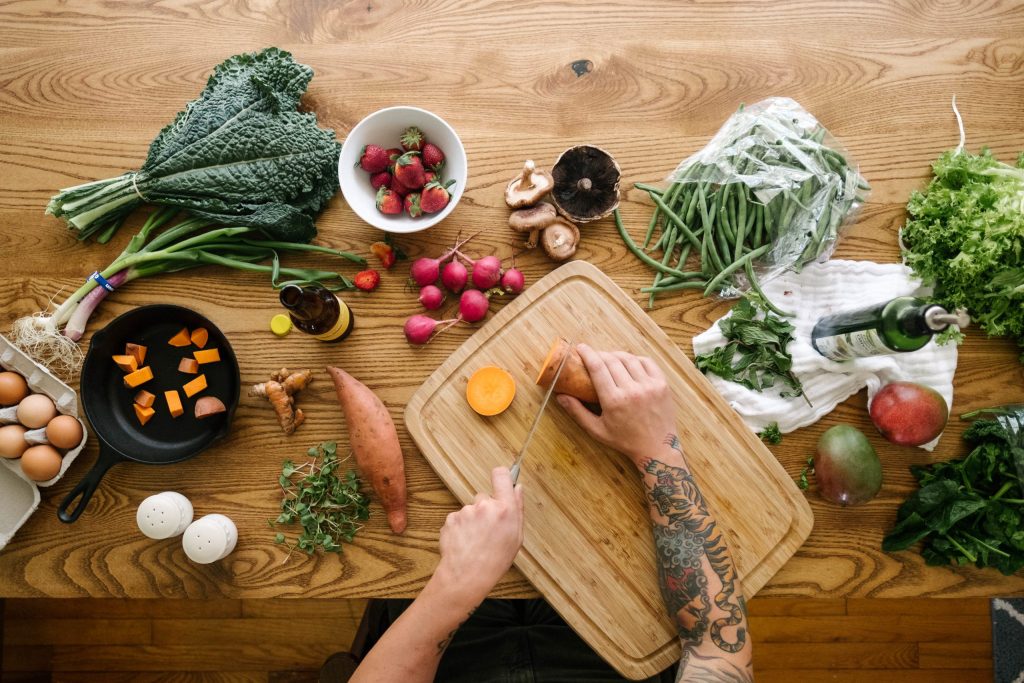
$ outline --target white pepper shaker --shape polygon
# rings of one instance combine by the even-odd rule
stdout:
[[[208,514],[189,525],[183,537],[183,548],[190,560],[199,564],[208,564],[222,559],[232,552],[237,542],[237,529],[234,523],[226,516],[219,514]]]
[[[146,498],[140,505],[137,511],[137,523],[143,534],[152,539],[161,540],[181,535],[192,522],[193,518],[193,507],[189,500],[182,494],[171,491],[165,491]]]

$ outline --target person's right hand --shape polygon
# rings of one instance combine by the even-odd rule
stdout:
[[[513,486],[509,468],[497,467],[492,470],[493,494],[478,493],[474,503],[448,515],[440,534],[441,560],[435,574],[440,576],[455,595],[466,601],[468,609],[475,608],[509,569],[523,542],[523,492],[521,486]]]
[[[599,416],[590,411],[577,398],[560,394],[557,399],[562,407],[596,440],[627,455],[636,463],[663,453],[677,434],[675,407],[664,373],[652,359],[623,352],[599,352],[582,343],[576,346],[594,385],[602,412]]]

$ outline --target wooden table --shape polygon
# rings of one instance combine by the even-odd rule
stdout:
[[[507,256],[517,243],[505,225],[504,186],[528,156],[544,167],[572,143],[597,143],[614,154],[625,173],[623,215],[635,233],[650,214],[649,200],[630,183],[659,180],[683,158],[702,146],[739,104],[778,94],[796,98],[844,142],[874,188],[869,202],[836,256],[894,262],[907,196],[929,178],[929,163],[958,140],[948,98],[956,92],[972,150],[987,144],[1004,160],[1024,149],[1024,8],[1019,3],[725,2],[429,3],[375,2],[220,2],[106,3],[83,0],[72,3],[22,2],[0,6],[0,223],[4,244],[0,280],[4,325],[78,286],[92,270],[109,262],[132,232],[124,229],[112,245],[82,244],[43,209],[54,190],[138,167],[157,131],[200,89],[212,67],[230,54],[277,44],[317,71],[307,101],[340,138],[366,113],[391,104],[416,104],[443,115],[463,137],[471,171],[466,195],[451,217],[435,230],[399,241],[410,255],[435,254],[459,232],[482,231],[472,251]],[[437,561],[437,531],[456,503],[412,445],[401,421],[403,406],[422,380],[473,331],[458,327],[425,348],[408,347],[400,323],[418,307],[401,267],[386,275],[377,293],[348,295],[359,329],[346,343],[329,347],[295,333],[280,341],[267,330],[277,296],[262,277],[209,268],[130,284],[104,302],[90,332],[134,306],[154,302],[186,303],[212,318],[231,337],[245,383],[260,381],[280,365],[314,368],[317,380],[299,399],[309,419],[293,437],[284,437],[263,400],[243,398],[230,440],[187,464],[165,467],[120,465],[107,476],[82,519],[70,527],[57,522],[55,506],[97,455],[95,440],[0,556],[0,596],[347,597],[412,595],[422,586]],[[265,520],[276,515],[278,466],[320,440],[347,438],[323,365],[340,364],[379,393],[398,423],[407,459],[411,525],[403,538],[389,534],[379,510],[343,556],[285,558]],[[967,569],[928,568],[916,553],[881,553],[880,540],[913,483],[906,466],[961,455],[961,425],[954,420],[934,454],[872,439],[883,460],[885,485],[880,497],[858,509],[838,509],[809,494],[817,524],[807,543],[759,595],[834,597],[976,596],[1024,592],[1024,577]],[[134,528],[135,507],[145,495],[169,488],[190,495],[198,514],[225,512],[239,524],[240,546],[226,561],[205,568],[187,562],[178,543],[148,541]],[[1024,399],[1024,376],[1012,343],[971,331],[961,351],[953,412]],[[599,265],[634,296],[651,274],[626,252],[609,219],[586,227],[578,257]],[[689,293],[661,300],[650,315],[689,353],[691,340],[730,306]],[[842,421],[871,432],[861,392],[816,425],[788,436],[773,452],[795,477],[823,430]],[[319,219],[320,243],[363,252],[381,235],[358,220],[339,195]],[[495,589],[498,596],[527,596],[533,589],[512,571]],[[531,282],[553,268],[539,252],[518,258]]]

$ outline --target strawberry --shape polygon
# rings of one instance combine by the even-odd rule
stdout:
[[[387,168],[389,161],[387,153],[382,147],[374,144],[368,144],[363,149],[358,164],[364,171],[373,174],[383,171]]]
[[[400,196],[400,197],[404,197],[410,190],[403,185],[398,179],[399,178],[393,176],[388,186],[390,190],[394,192]]]
[[[426,170],[424,173],[425,185],[435,181],[437,178],[437,173],[431,170]]]
[[[402,149],[398,148],[389,148],[386,152],[388,156],[389,160],[388,171],[394,174],[394,167],[395,163],[400,156],[404,153]]]
[[[376,197],[376,207],[381,213],[390,215],[402,213],[403,208],[401,196],[386,187],[382,187],[378,189]]]
[[[387,186],[391,183],[392,177],[391,173],[386,170],[370,175],[370,183],[374,190],[376,190],[383,186]]]
[[[417,190],[423,187],[425,183],[423,165],[418,152],[408,152],[397,159],[395,166],[394,177],[404,186],[412,190]]]
[[[424,213],[436,213],[442,210],[450,202],[450,194],[447,188],[455,182],[453,178],[443,185],[436,180],[422,189],[420,197],[420,205]]]
[[[402,148],[406,151],[421,151],[424,141],[424,137],[421,130],[414,126],[409,126],[402,134],[400,140]]]
[[[426,142],[423,146],[421,153],[424,166],[431,169],[438,171],[442,168],[445,160],[445,156],[442,150],[437,146],[432,143]]]
[[[353,279],[353,283],[357,289],[368,292],[376,289],[380,282],[380,275],[376,270],[371,269],[358,272]]]
[[[409,216],[415,218],[421,216],[423,212],[421,205],[421,195],[417,192],[412,192],[404,197],[404,210]]]
[[[379,258],[384,268],[389,270],[395,263],[397,258],[397,254],[392,246],[384,242],[376,242],[370,245],[370,251]]]

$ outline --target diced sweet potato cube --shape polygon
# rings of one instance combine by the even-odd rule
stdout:
[[[170,414],[175,418],[183,414],[183,407],[179,396],[177,390],[169,390],[164,392],[165,398]]]
[[[155,395],[145,390],[141,390],[135,395],[134,403],[139,406],[146,408],[152,407],[155,401]]]
[[[204,328],[200,327],[191,331],[190,338],[193,344],[201,349],[204,348],[208,341],[209,337],[208,331]]]
[[[180,347],[190,346],[191,340],[188,329],[184,327],[168,341],[168,344],[173,346]]]
[[[181,372],[189,374],[197,374],[199,363],[193,358],[182,358],[177,369]]]
[[[124,383],[127,388],[135,388],[153,379],[153,373],[150,367],[146,366],[124,376]]]
[[[142,368],[146,356],[147,348],[148,347],[133,343],[127,343],[125,349],[125,354],[133,356],[136,360],[137,366]]]
[[[221,361],[218,348],[212,348],[210,349],[196,351],[193,353],[194,357],[199,364],[211,363]]]
[[[145,425],[153,416],[155,414],[155,410],[151,407],[139,405],[138,402],[134,404],[135,413],[141,425]]]
[[[205,375],[200,375],[184,385],[183,389],[187,397],[191,397],[207,388],[207,384]]]
[[[115,355],[111,357],[115,363],[123,372],[128,373],[133,372],[138,369],[137,359],[132,355]]]

